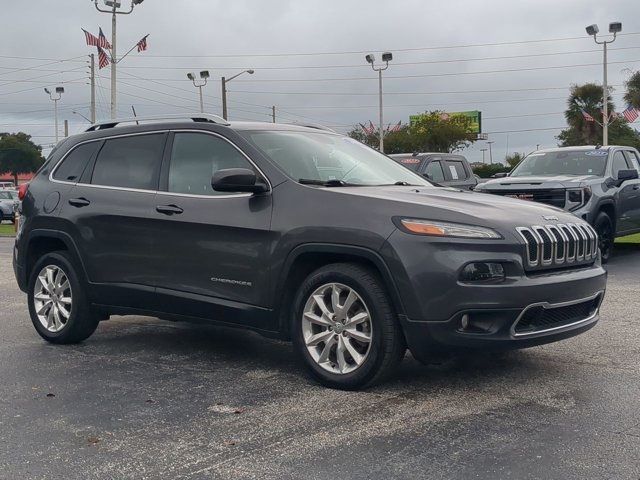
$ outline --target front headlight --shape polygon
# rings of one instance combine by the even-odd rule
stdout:
[[[501,239],[502,237],[499,233],[492,229],[486,227],[429,220],[404,218],[399,221],[404,230],[413,234],[443,237],[466,238],[489,239]]]
[[[567,189],[566,194],[566,205],[568,210],[571,211],[575,210],[585,205],[589,200],[592,194],[591,187],[584,187],[582,188],[577,188]]]

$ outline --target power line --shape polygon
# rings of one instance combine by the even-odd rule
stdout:
[[[582,50],[563,52],[557,52],[530,54],[501,56],[471,58],[442,60],[435,60],[411,62],[393,62],[394,67],[399,66],[408,66],[430,64],[439,64],[467,62],[525,58],[532,58],[565,55],[588,53],[601,52],[601,49],[590,49],[588,50]],[[366,68],[367,64],[361,63],[360,64],[338,65],[319,65],[285,66],[272,66],[253,68],[256,70],[289,70],[312,69],[351,68]],[[126,66],[122,69],[140,69],[163,70],[184,70],[189,67],[146,66]],[[232,66],[226,67],[218,66],[210,68],[218,70],[240,70],[249,68],[250,67]],[[610,48],[609,51],[618,50],[637,50],[639,47],[626,47]]]
[[[146,57],[167,58],[212,58],[269,57],[298,57],[328,55],[338,55],[363,54],[370,53],[371,50],[355,50],[351,51],[301,52],[277,53],[239,54],[190,55],[145,55]],[[578,36],[574,37],[565,37],[502,42],[437,46],[406,48],[396,48],[388,49],[397,52],[426,51],[478,47],[488,47],[518,45],[566,41],[579,40],[584,40],[586,36]],[[640,32],[619,33],[618,36],[629,36],[640,35]]]

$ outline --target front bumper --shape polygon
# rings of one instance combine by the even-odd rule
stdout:
[[[522,348],[553,342],[579,334],[593,327],[599,319],[599,308],[605,293],[607,274],[597,259],[593,264],[555,270],[528,272],[522,265],[522,246],[505,241],[494,243],[439,241],[421,241],[415,237],[394,235],[384,251],[390,264],[402,298],[404,314],[399,317],[408,346],[415,358],[424,359],[430,354],[455,349],[507,349]],[[470,261],[489,261],[503,263],[507,277],[503,282],[491,284],[460,282],[459,275],[462,267]],[[464,328],[463,318],[466,314],[468,328]],[[402,245],[408,242],[421,244]]]

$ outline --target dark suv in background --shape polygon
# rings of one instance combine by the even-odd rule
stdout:
[[[634,148],[621,146],[598,147],[594,146],[585,146],[538,150],[528,155],[506,177],[492,180],[479,185],[476,191],[544,203],[565,210],[590,223],[598,234],[603,261],[607,261],[611,253],[614,238],[640,232],[640,155]]]
[[[21,188],[22,214],[12,259],[18,284],[27,295],[32,324],[42,337],[52,343],[74,343],[91,336],[100,321],[114,314],[146,314],[170,320],[209,321],[251,329],[266,336],[289,339],[313,376],[327,386],[355,389],[381,380],[399,362],[408,346],[415,357],[424,361],[430,353],[455,348],[520,348],[555,341],[584,332],[596,323],[607,280],[598,256],[596,233],[588,224],[570,214],[535,203],[437,187],[382,154],[350,138],[323,129],[265,123],[229,123],[215,116],[200,115],[188,118],[118,120],[96,125],[59,143],[27,188]]]
[[[467,190],[473,190],[478,183],[470,165],[464,156],[454,154],[434,153],[415,153],[411,154],[391,154],[389,156],[402,165],[439,185]]]

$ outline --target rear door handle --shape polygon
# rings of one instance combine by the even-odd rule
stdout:
[[[160,205],[156,207],[156,211],[163,214],[168,215],[179,214],[183,213],[183,209],[176,205],[170,204],[172,205]]]
[[[68,203],[73,206],[76,207],[82,207],[90,205],[90,201],[83,197],[79,197],[81,198],[74,198],[69,200]]]

